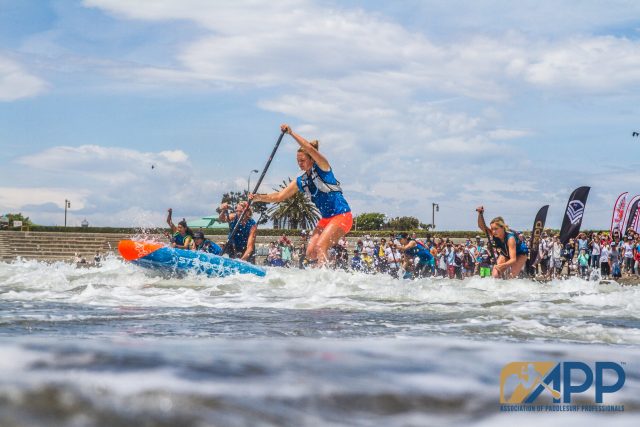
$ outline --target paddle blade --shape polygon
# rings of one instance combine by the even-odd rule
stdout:
[[[144,242],[128,240],[121,240],[118,245],[118,250],[123,258],[129,261],[133,261],[141,258],[165,246],[164,244],[153,242]]]

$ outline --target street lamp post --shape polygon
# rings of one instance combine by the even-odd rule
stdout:
[[[250,191],[250,181],[251,175],[252,173],[256,173],[256,175],[259,171],[255,169],[251,171],[250,172],[248,177],[247,192],[249,195]]]
[[[432,203],[432,229],[435,229],[435,212],[438,211],[439,211],[439,204],[435,203]]]
[[[65,229],[67,226],[67,209],[70,209],[70,200],[65,199],[65,216],[64,223]]]

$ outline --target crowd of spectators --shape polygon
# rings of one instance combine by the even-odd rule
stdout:
[[[640,276],[640,235],[629,229],[625,235],[604,233],[581,233],[563,245],[558,234],[542,233],[535,259],[529,259],[521,275],[546,280],[563,277],[579,276],[585,279],[608,278],[616,279],[625,276]],[[493,266],[493,260],[486,240],[476,235],[474,239],[467,239],[462,243],[454,243],[452,239],[437,237],[418,238],[414,233],[410,238],[427,248],[432,257],[427,266],[421,265],[420,276],[464,279],[471,276],[490,277]],[[400,250],[401,245],[395,232],[386,237],[376,238],[366,235],[351,247],[349,240],[343,236],[328,252],[328,264],[330,268],[371,273],[385,273],[398,278],[402,269],[418,263],[418,259],[407,259],[407,255]],[[270,242],[268,248],[263,248],[264,264],[270,266],[307,268],[305,257],[309,235],[303,230],[299,245],[295,245],[285,233],[277,240]],[[192,232],[184,219],[175,226],[171,219],[171,209],[169,209],[167,220],[173,234],[169,235],[172,247],[194,250],[203,250],[219,255],[223,252],[221,246],[207,239],[202,231]],[[518,234],[518,238],[530,242],[529,236]],[[531,253],[536,253],[535,248],[529,248]]]
[[[337,244],[330,248],[328,266],[332,268],[370,273],[387,273],[397,277],[405,256],[397,247],[401,245],[393,232],[388,238],[372,238],[368,234],[353,245],[344,237],[339,240]],[[436,238],[418,239],[414,234],[412,238],[424,244],[429,250],[433,258],[425,275],[460,279],[481,273],[481,268],[485,268],[483,276],[490,276],[491,261],[483,239],[478,236],[474,241],[468,238],[464,244],[454,244],[450,239]],[[299,244],[296,249],[285,234],[277,241],[270,242],[265,264],[273,266],[293,266],[294,257],[298,258],[297,267],[305,268],[304,256],[307,240],[307,234],[303,233]]]
[[[558,235],[542,233],[536,259],[530,261],[522,275],[542,279],[550,279],[577,276],[587,279],[601,278],[605,279],[636,275],[640,277],[640,235],[630,231],[628,236],[623,238],[612,237],[607,233],[582,233],[563,246]],[[490,277],[493,265],[486,239],[477,236],[473,239],[468,238],[462,243],[454,243],[450,238],[430,237],[421,240],[414,233],[411,237],[425,245],[429,250],[433,257],[426,276],[461,279],[473,276]],[[405,255],[396,247],[400,244],[392,232],[388,237],[376,238],[366,235],[352,244],[344,237],[329,250],[329,261],[328,266],[332,268],[374,274],[383,272],[398,278]],[[277,241],[271,242],[265,264],[275,266],[294,266],[305,268],[304,254],[306,249],[307,235],[303,233],[299,244],[295,246],[285,234]],[[520,234],[519,238],[529,242],[529,236]]]
[[[592,277],[611,278],[620,278],[624,276],[640,275],[640,235],[630,230],[626,237],[612,236],[607,233],[592,233],[587,236],[585,233],[580,233],[576,239],[571,239],[566,245],[562,245],[558,235],[550,235],[543,233],[540,242],[538,256],[531,265],[532,272],[545,278],[552,278],[575,275],[588,279]]]
[[[279,240],[270,242],[269,244],[268,251],[265,261],[265,265],[280,267],[291,267],[294,257],[295,247],[289,238],[283,234]]]

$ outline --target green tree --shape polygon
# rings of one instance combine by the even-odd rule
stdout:
[[[359,230],[378,230],[382,229],[385,224],[385,215],[381,213],[362,213],[356,217],[355,222]]]
[[[300,192],[296,192],[294,196],[270,207],[268,213],[273,221],[275,228],[304,229],[308,229],[313,228],[320,218],[320,214],[313,202],[306,197],[304,193]],[[288,178],[288,183],[285,179],[275,191],[279,191],[287,187],[292,182],[292,178]]]
[[[246,190],[240,192],[236,192],[232,191],[223,194],[222,198],[221,203],[229,203],[232,209],[235,209],[235,207],[239,202],[248,200],[248,194]],[[266,203],[262,202],[253,202],[251,206],[254,214],[259,216],[256,224],[265,224],[269,220],[269,216],[267,212],[268,208]]]
[[[24,217],[22,213],[9,213],[5,215],[8,219],[10,224],[13,224],[14,221],[22,221],[24,227],[25,226],[32,226],[33,224],[30,219],[29,217]]]
[[[416,217],[404,216],[402,217],[397,217],[390,220],[387,225],[390,228],[397,230],[401,230],[405,231],[418,229],[420,225],[420,221]]]

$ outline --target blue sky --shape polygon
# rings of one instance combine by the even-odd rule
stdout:
[[[512,226],[528,230],[538,207],[550,203],[548,225],[559,227],[569,192],[581,185],[592,186],[583,227],[608,228],[611,206],[619,192],[639,193],[640,139],[631,139],[631,131],[640,129],[640,3],[629,1],[598,2],[482,1],[249,1],[161,0],[150,2],[119,0],[52,1],[0,0],[0,212],[22,211],[40,224],[62,224],[64,198],[72,200],[69,223],[74,225],[86,218],[93,225],[161,226],[166,208],[173,207],[177,216],[193,218],[212,213],[224,191],[245,189],[249,170],[261,169],[278,135],[278,124],[287,122],[306,137],[319,139],[355,212],[379,211],[391,216],[410,214],[430,223],[432,201],[441,205],[435,221],[439,229],[473,229],[475,205],[485,204],[488,216],[503,215]],[[286,139],[264,183],[265,190],[298,173],[293,140]]]

